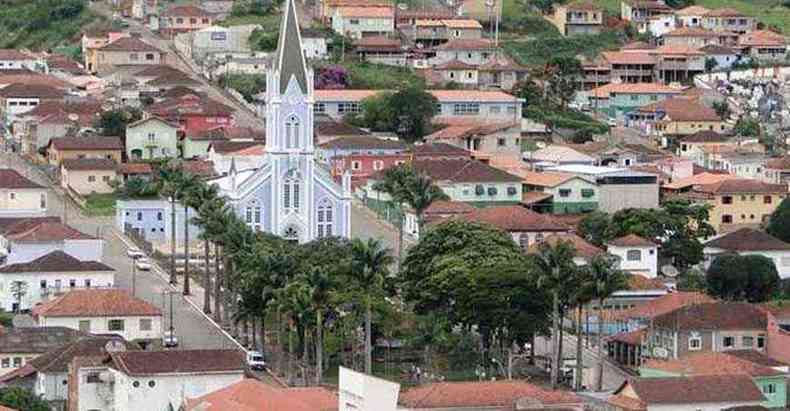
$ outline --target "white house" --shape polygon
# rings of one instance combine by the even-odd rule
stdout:
[[[399,408],[397,406],[398,397],[400,390],[400,384],[385,380],[346,368],[341,366],[339,369],[339,378],[338,401],[340,407],[340,411],[363,410],[394,411]]]
[[[647,28],[650,33],[655,37],[661,37],[668,32],[673,31],[676,27],[676,21],[675,16],[671,15],[661,15],[650,18],[647,23]]]
[[[171,351],[123,351],[109,353],[104,361],[79,363],[72,367],[72,379],[76,386],[71,388],[74,396],[69,396],[73,406],[68,409],[76,411],[111,410],[136,410],[140,409],[153,410],[181,409],[186,398],[196,398],[239,382],[244,379],[246,367],[244,352],[235,350],[173,350]]]
[[[33,217],[45,215],[47,209],[47,188],[32,181],[23,176],[13,169],[0,169],[0,216],[4,217],[17,216]]]
[[[59,217],[35,217],[16,221],[3,228],[0,234],[0,262],[7,264],[26,263],[58,250],[76,258],[81,261],[101,261],[103,252],[103,239],[85,234],[60,222]]]
[[[382,7],[338,7],[332,19],[332,29],[337,33],[349,36],[356,39],[376,35],[385,35],[394,31],[394,10],[392,6],[386,6]]]
[[[15,49],[0,49],[0,70],[25,69],[36,71],[41,71],[46,72],[46,62]]]
[[[728,253],[736,253],[740,255],[763,255],[773,261],[781,279],[790,278],[790,244],[783,241],[764,232],[749,228],[743,228],[728,233],[704,243],[704,266],[706,270],[717,256]]]
[[[639,274],[651,278],[655,278],[658,273],[658,245],[649,240],[633,234],[630,234],[625,236],[611,240],[606,244],[608,253],[613,255],[619,257],[619,269],[635,274]]]
[[[78,331],[63,327],[16,327],[4,330],[0,335],[0,375],[9,373],[28,364],[31,360],[78,339],[86,335]]]
[[[324,34],[318,31],[302,29],[301,36],[302,34],[302,44],[304,52],[306,58],[311,59],[323,59],[327,57],[328,50],[327,45],[327,40]]]
[[[112,334],[120,336],[126,340],[145,343],[161,339],[162,335],[162,313],[159,308],[120,289],[81,289],[68,292],[61,296],[35,307],[33,311],[33,315],[39,326],[61,326],[79,330],[87,333],[100,334]]]
[[[11,264],[0,266],[0,306],[7,311],[26,310],[30,309],[36,305],[64,292],[79,288],[104,287],[114,287],[114,269],[102,263],[95,261],[82,261],[62,251],[57,250],[29,262]],[[24,284],[24,294],[21,299],[14,295],[20,283]]]
[[[10,124],[17,120],[19,115],[26,113],[32,110],[41,103],[45,101],[62,100],[67,95],[64,90],[44,84],[34,84],[14,83],[6,86],[0,89],[0,110],[2,110],[6,124]]]

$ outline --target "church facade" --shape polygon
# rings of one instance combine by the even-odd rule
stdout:
[[[222,195],[226,196],[237,213],[253,229],[272,233],[293,241],[306,242],[319,238],[333,236],[350,237],[351,174],[342,175],[342,183],[338,184],[328,170],[318,164],[315,151],[313,115],[314,95],[313,72],[307,65],[302,50],[301,37],[293,0],[287,0],[280,32],[278,50],[266,74],[266,158],[261,167],[247,170],[237,169],[233,163],[227,175],[211,180],[210,184],[217,184]]]

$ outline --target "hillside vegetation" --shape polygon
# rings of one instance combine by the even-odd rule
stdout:
[[[78,38],[80,30],[104,19],[88,9],[87,0],[2,0],[0,4],[0,48],[14,48],[47,49],[72,43]]]

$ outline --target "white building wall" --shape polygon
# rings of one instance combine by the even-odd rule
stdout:
[[[48,401],[65,401],[68,397],[68,386],[67,382],[68,378],[67,373],[38,373],[34,391],[38,395],[43,395],[43,398]]]
[[[302,37],[302,43],[303,49],[305,53],[305,57],[309,59],[323,59],[327,57],[327,42],[325,38]]]
[[[89,240],[70,240],[41,243],[24,242],[22,243],[12,242],[10,247],[11,251],[7,259],[6,264],[24,263],[38,258],[57,250],[65,252],[82,261],[101,261],[103,250],[103,239],[91,239]]]
[[[91,287],[114,287],[114,271],[105,272],[69,272],[47,273],[12,273],[0,275],[0,305],[7,311],[11,311],[16,300],[11,291],[11,285],[18,280],[27,284],[27,291],[22,299],[21,310],[32,309],[36,304],[47,301],[59,283],[62,291],[70,289],[70,281],[74,280],[77,288],[86,288],[86,279],[90,281]],[[46,281],[47,289],[41,289],[42,281]]]
[[[0,192],[0,216],[5,217],[19,216],[22,217],[34,217],[43,216],[47,210],[48,204],[47,189],[11,189],[13,190],[2,189]]]
[[[90,332],[94,334],[116,334],[121,336],[128,341],[143,339],[161,339],[162,335],[162,316],[129,316],[107,317],[50,317],[40,316],[38,319],[38,326],[61,326],[79,330],[79,322],[82,320],[90,321]],[[109,330],[109,321],[119,319],[124,320],[124,331],[113,331]],[[146,319],[151,320],[151,330],[145,331],[140,329],[140,319]]]
[[[719,411],[739,406],[754,405],[760,405],[760,402],[755,401],[753,402],[733,402],[711,403],[680,404],[654,405],[649,405],[647,408],[648,411]]]
[[[630,272],[638,273],[654,279],[657,275],[657,267],[658,263],[657,258],[657,247],[624,247],[608,245],[607,250],[610,254],[617,256],[620,260],[619,269]],[[628,255],[629,251],[639,251],[641,257],[637,260],[629,260]]]
[[[397,401],[400,388],[400,384],[395,383],[374,377],[342,367],[340,367],[339,376],[339,411],[356,411],[361,410],[394,411],[397,409]]]

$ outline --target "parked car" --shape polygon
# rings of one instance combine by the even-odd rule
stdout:
[[[151,270],[152,266],[150,262],[147,258],[137,258],[134,263],[136,268],[139,270],[143,271],[147,271]]]
[[[127,256],[134,259],[145,257],[145,254],[140,250],[136,248],[131,248],[127,250]]]
[[[178,340],[177,336],[175,335],[174,331],[170,330],[163,332],[162,343],[164,347],[177,347],[179,343]]]
[[[249,351],[247,354],[247,363],[250,368],[254,370],[264,370],[266,365],[264,359],[263,354],[257,351]]]
[[[618,127],[617,120],[613,118],[609,118],[607,121],[608,126],[613,127]]]

